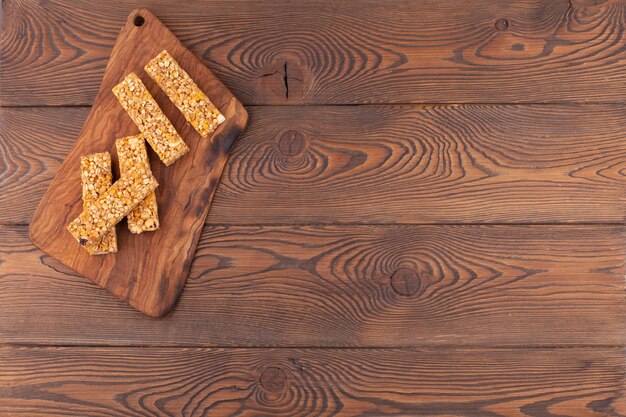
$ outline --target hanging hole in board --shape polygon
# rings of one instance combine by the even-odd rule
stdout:
[[[142,26],[145,22],[144,16],[138,15],[136,16],[135,16],[133,21],[134,25],[138,27]]]

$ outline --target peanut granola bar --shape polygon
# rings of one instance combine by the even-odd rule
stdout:
[[[204,93],[168,52],[164,50],[147,64],[144,68],[148,74],[162,89],[181,112],[189,123],[205,138],[210,134],[226,119]]]
[[[183,155],[187,153],[189,149],[170,121],[164,114],[146,87],[135,73],[130,73],[116,86],[112,90],[118,100],[137,126],[148,142],[165,165],[170,165]]]
[[[137,135],[118,139],[116,140],[116,144],[121,176],[126,175],[133,167],[137,167],[143,170],[151,171],[144,139],[142,135]],[[153,191],[127,216],[129,230],[133,233],[139,234],[145,231],[156,231],[159,227],[158,209],[155,194]]]
[[[88,206],[98,199],[99,196],[105,193],[112,183],[111,158],[109,152],[102,152],[81,157],[81,172],[82,188],[83,210],[86,210]],[[105,234],[101,241],[94,245],[86,245],[85,248],[90,255],[100,255],[117,252],[117,241],[115,228],[113,228]]]
[[[126,216],[149,194],[155,190],[158,185],[156,180],[149,171],[134,168],[119,179],[94,201],[85,208],[82,213],[66,227],[81,245],[94,245],[101,241],[104,235],[109,231],[122,219]]]

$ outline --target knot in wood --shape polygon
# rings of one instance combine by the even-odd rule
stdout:
[[[278,140],[278,148],[282,155],[286,157],[291,158],[296,157],[302,155],[305,151],[307,147],[307,142],[305,137],[303,133],[299,131],[295,130],[288,130],[282,134]]]
[[[260,378],[260,384],[262,388],[266,391],[273,393],[279,393],[283,391],[287,385],[287,373],[283,370],[277,367],[268,367],[262,374]]]
[[[505,31],[508,29],[509,25],[509,24],[508,20],[504,18],[499,18],[495,23],[495,28],[499,31]]]
[[[417,293],[421,286],[421,279],[417,272],[408,268],[400,268],[394,272],[391,278],[391,285],[393,290],[398,294],[404,296],[411,296]]]

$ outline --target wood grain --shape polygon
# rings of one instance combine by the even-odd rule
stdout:
[[[626,332],[624,301],[624,226],[493,226],[375,226],[277,227],[205,226],[189,278],[176,309],[162,320],[145,318],[29,244],[24,226],[0,227],[0,343],[104,344],[111,345],[273,346],[311,347],[316,346],[388,347],[401,346],[528,346],[623,345]],[[414,271],[400,280],[393,274],[400,269]]]
[[[89,108],[47,108],[0,108],[0,223],[29,223],[38,204],[71,148],[80,132],[89,112]]]
[[[621,349],[493,350],[414,350],[240,349],[36,348],[6,348],[0,349],[0,413],[17,417],[72,415],[107,417],[144,416],[356,416],[536,417],[541,416],[577,417],[604,417],[624,415],[624,354]]]
[[[63,163],[40,202],[29,227],[30,240],[38,247],[67,266],[98,284],[143,313],[155,317],[166,314],[173,306],[185,283],[199,237],[230,148],[247,123],[247,113],[243,107],[221,82],[188,51],[162,23],[146,10],[138,9],[131,13],[113,51],[97,98],[78,139]],[[156,189],[160,227],[157,232],[134,235],[123,225],[117,228],[118,252],[104,256],[91,256],[80,246],[66,229],[67,225],[83,211],[81,195],[80,160],[83,155],[110,150],[113,155],[113,166],[118,168],[115,139],[139,133],[137,128],[110,90],[130,73],[143,74],[143,66],[163,50],[167,50],[211,98],[226,119],[209,138],[202,138],[185,120],[163,93],[146,76],[142,77],[166,116],[170,119],[191,150],[173,165],[165,167],[151,151],[151,168],[160,186]],[[135,24],[140,17],[141,24]]]
[[[626,190],[624,183],[626,169],[626,105],[470,105],[460,106],[250,107],[251,123],[234,146],[217,190],[207,221],[214,224],[329,223],[474,223],[622,222],[626,220]],[[0,171],[0,223],[28,223],[36,204],[76,135],[87,114],[87,109],[45,108],[0,108],[1,133],[5,170]]]
[[[79,105],[92,104],[114,41],[129,11],[139,5],[151,9],[246,104],[438,103],[571,102],[623,102],[626,91],[625,0],[563,0],[555,1],[534,0],[504,1],[467,0],[460,6],[457,0],[390,2],[362,0],[358,3],[321,0],[308,2],[206,1],[179,3],[163,0],[104,2],[94,0],[64,1],[13,0],[3,2],[4,26],[0,42],[2,105]]]

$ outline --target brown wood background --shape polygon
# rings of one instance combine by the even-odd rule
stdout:
[[[392,2],[276,1],[121,2],[8,0],[3,2],[0,51],[0,415],[15,416],[271,416],[313,416],[614,417],[626,415],[626,251],[626,0],[435,0]],[[215,196],[186,287],[175,310],[162,320],[148,319],[32,247],[26,228],[39,200],[78,135],[96,93],[113,44],[129,12],[140,5],[149,8],[248,106],[249,127],[236,143]]]

